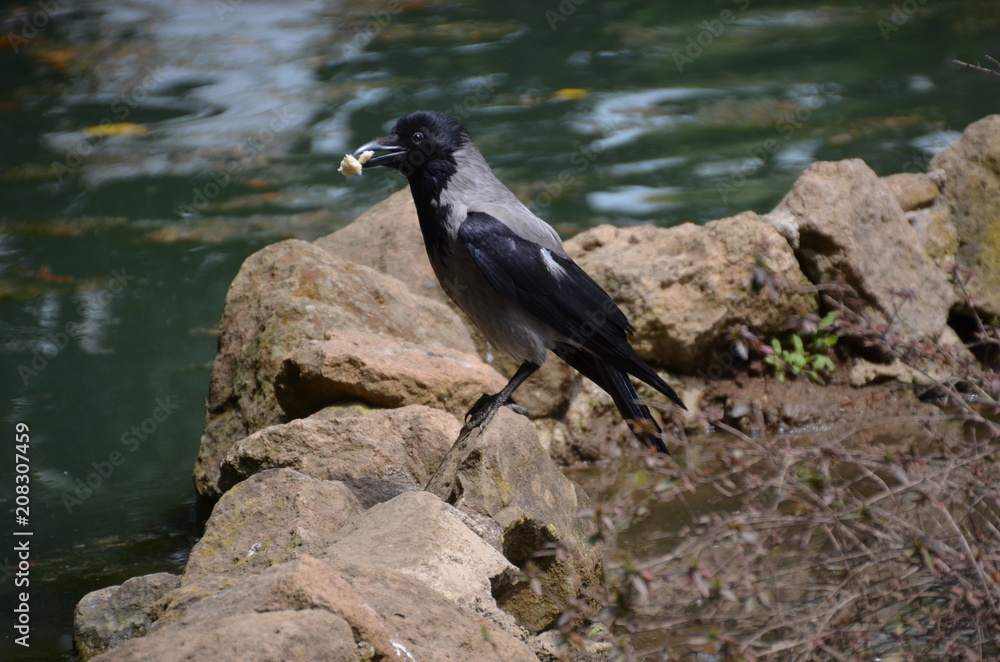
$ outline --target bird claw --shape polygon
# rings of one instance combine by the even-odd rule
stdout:
[[[509,408],[513,411],[527,418],[530,418],[530,415],[527,409],[523,406],[511,400],[503,405]]]
[[[506,406],[515,412],[529,418],[528,410],[514,401],[511,397],[505,402],[499,402],[500,393],[492,395],[483,394],[469,410],[466,414],[464,428],[468,430],[478,427],[482,432],[501,406]]]

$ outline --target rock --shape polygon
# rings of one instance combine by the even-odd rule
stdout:
[[[214,363],[207,402],[206,424],[194,472],[195,484],[200,494],[218,497],[218,466],[233,443],[262,428],[286,420],[273,394],[273,381],[283,357],[311,340],[324,340],[346,330],[390,334],[416,342],[434,342],[470,353],[475,348],[462,322],[443,304],[413,294],[402,283],[363,266],[335,258],[326,251],[303,241],[290,240],[271,245],[248,257],[230,287],[220,328],[219,352]]]
[[[331,543],[336,532],[363,508],[345,483],[317,479],[288,468],[266,470],[249,477],[225,493],[215,506],[206,524],[204,534],[191,551],[183,577],[185,584],[208,574],[244,574],[257,573],[301,554],[317,555]]]
[[[968,126],[959,141],[943,150],[932,159],[928,170],[942,169],[946,174],[941,186],[943,199],[947,202],[960,239],[957,261],[975,271],[977,277],[971,280],[968,287],[978,309],[987,315],[1000,315],[1000,115],[991,115]]]
[[[171,630],[165,629],[165,635],[159,634],[130,641],[99,658],[102,662],[115,660],[136,662],[204,659],[223,660],[272,661],[293,659],[308,660],[328,660],[332,662],[354,662],[358,659],[357,648],[348,621],[328,612],[312,609],[241,613],[213,619],[202,618]]]
[[[346,330],[332,339],[305,343],[283,360],[275,381],[275,393],[279,403],[291,419],[306,416],[330,404],[343,400],[358,400],[376,407],[394,408],[410,404],[421,404],[443,409],[461,418],[484,392],[494,393],[502,389],[507,380],[473,354],[459,351],[434,343],[413,343],[389,336]]]
[[[414,578],[457,604],[479,611],[495,622],[506,620],[498,609],[492,594],[492,586],[507,587],[515,583],[517,570],[502,554],[471,530],[460,512],[429,492],[416,491],[401,494],[387,502],[374,506],[337,533],[337,540],[318,556],[324,560],[347,563],[363,563],[390,568]]]
[[[940,196],[939,184],[943,185],[948,176],[941,169],[928,174],[907,172],[889,175],[881,178],[881,182],[889,188],[900,207],[904,212],[907,220],[916,233],[921,246],[938,267],[945,270],[951,265],[958,250],[958,236],[947,201]]]
[[[574,639],[569,659],[575,662],[612,662],[622,659],[620,647],[618,650],[610,641],[600,641],[589,639]],[[531,643],[533,649],[540,660],[555,662],[567,659],[567,645],[561,634],[555,631],[545,631],[534,637]],[[587,637],[596,637],[603,636],[608,639],[606,630],[601,633],[591,632]]]
[[[848,382],[853,386],[858,387],[891,379],[901,383],[924,387],[933,387],[945,384],[953,384],[962,378],[976,362],[975,357],[951,327],[946,326],[940,337],[926,342],[922,350],[908,353],[903,359],[896,358],[887,364],[875,364],[861,358],[854,358],[848,374]]]
[[[852,386],[859,387],[888,380],[893,380],[903,383],[913,383],[915,372],[898,358],[889,363],[875,363],[859,358],[852,362],[848,375],[848,381]]]
[[[890,190],[901,209],[906,212],[926,207],[933,203],[938,196],[940,192],[937,186],[929,176],[923,173],[909,173],[904,172],[890,175],[881,178],[882,183]]]
[[[531,421],[502,407],[482,433],[477,429],[460,437],[428,484],[427,490],[463,511],[490,517],[501,526],[504,557],[524,570],[530,563],[538,566],[543,594],[537,595],[527,583],[514,584],[496,594],[497,603],[505,611],[512,614],[520,625],[532,632],[538,632],[552,625],[559,613],[587,587],[599,586],[603,580],[603,566],[599,548],[591,546],[580,512],[589,505],[586,496],[579,487],[561,474],[541,447]],[[558,540],[565,546],[566,554],[536,554],[548,550]]]
[[[562,433],[569,448],[562,448],[552,441],[556,457],[589,461],[620,457],[623,448],[631,448],[635,452],[643,452],[641,443],[636,439],[622,419],[610,396],[590,380],[581,377],[573,391],[563,419]]]
[[[392,276],[402,282],[413,292],[452,306],[451,301],[440,287],[428,260],[414,205],[408,186],[396,192],[374,206],[342,229],[313,241],[314,245],[341,259],[370,267],[381,273]]]
[[[136,660],[240,659],[250,661],[308,659],[339,661],[382,660],[538,662],[527,646],[479,615],[458,606],[407,575],[381,566],[331,565],[305,555],[234,583],[222,581],[219,576],[207,576],[165,596],[165,612],[144,637],[128,640],[97,659],[105,662]]]
[[[720,342],[725,340],[729,327],[742,322],[766,336],[783,330],[792,316],[815,310],[814,297],[793,291],[795,287],[808,284],[785,238],[750,211],[734,217],[711,222],[703,226],[687,224],[667,229],[645,226],[625,228],[602,226],[582,233],[567,243],[567,250],[622,308],[635,328],[632,344],[643,358],[654,364],[689,371],[710,366],[719,359]],[[765,259],[774,278],[790,286],[773,302],[751,288],[751,281],[758,258]]]
[[[947,203],[941,198],[937,198],[931,206],[906,212],[906,219],[914,230],[923,249],[941,270],[945,272],[954,262],[959,246],[959,237]]]
[[[796,253],[803,270],[815,284],[830,282],[842,275],[859,296],[871,305],[876,316],[885,322],[892,319],[894,330],[905,338],[936,337],[940,335],[955,297],[947,278],[924,251],[916,232],[907,221],[892,192],[862,160],[814,163],[800,177],[792,189],[765,219],[783,225],[795,223],[800,240]],[[910,294],[903,298],[894,292],[906,289]]]
[[[311,417],[269,427],[236,443],[222,463],[219,486],[224,491],[255,474],[268,469],[287,467],[321,480],[338,480],[346,484],[365,508],[390,499],[403,491],[420,490],[436,469],[459,433],[461,424],[447,412],[418,405],[412,405],[398,409],[373,411],[365,415],[335,418]]]
[[[76,606],[73,625],[75,650],[81,660],[87,660],[115,646],[125,640],[144,635],[157,617],[160,610],[157,602],[163,595],[179,586],[181,577],[167,573],[158,573],[131,578],[119,586],[111,586],[86,594]]]

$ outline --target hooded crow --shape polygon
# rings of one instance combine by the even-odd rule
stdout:
[[[646,445],[668,455],[662,432],[629,379],[630,374],[648,384],[682,408],[687,409],[673,389],[637,355],[627,340],[633,330],[625,315],[598,284],[571,259],[554,229],[531,212],[494,174],[460,121],[440,112],[417,111],[400,118],[390,134],[359,147],[353,156],[373,151],[363,168],[383,166],[398,169],[408,180],[430,263],[444,291],[474,322],[493,346],[523,362],[508,383],[498,394],[482,396],[466,414],[466,429],[485,426],[502,405],[524,412],[512,399],[513,392],[544,363],[549,349],[611,395],[613,401],[635,435]]]

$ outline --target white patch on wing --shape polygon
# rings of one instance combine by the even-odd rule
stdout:
[[[553,276],[558,278],[565,277],[567,274],[565,270],[556,262],[551,252],[546,248],[542,247],[540,248],[542,259],[546,267]]]

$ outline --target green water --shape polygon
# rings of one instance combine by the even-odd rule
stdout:
[[[0,479],[5,544],[0,556],[1,659],[69,659],[73,605],[87,592],[140,574],[180,571],[199,530],[190,475],[204,418],[204,403],[225,291],[244,258],[266,243],[290,236],[310,238],[332,231],[402,184],[391,172],[345,181],[335,171],[340,152],[383,133],[398,115],[418,107],[458,111],[502,179],[567,236],[594,224],[701,222],[746,210],[767,211],[812,160],[863,157],[879,174],[923,169],[934,149],[954,138],[967,124],[1000,108],[1000,79],[957,67],[951,60],[980,61],[1000,53],[1000,2],[911,3],[919,11],[894,14],[890,2],[812,6],[805,3],[567,3],[428,3],[417,9],[384,15],[380,6],[331,7],[320,20],[339,30],[341,43],[364,34],[362,54],[333,45],[309,45],[326,100],[297,143],[245,173],[262,181],[253,187],[230,186],[194,218],[177,214],[206,176],[167,169],[162,175],[96,185],[75,177],[56,184],[42,169],[65,156],[42,138],[53,131],[87,126],[98,118],[88,106],[60,104],[81,82],[0,49],[0,196],[0,437],[8,441]],[[30,650],[14,645],[14,530],[30,530]],[[14,434],[18,421],[30,425],[30,523],[16,525]],[[161,118],[151,109],[130,119],[155,125]],[[264,12],[265,6],[246,2],[239,12]]]

